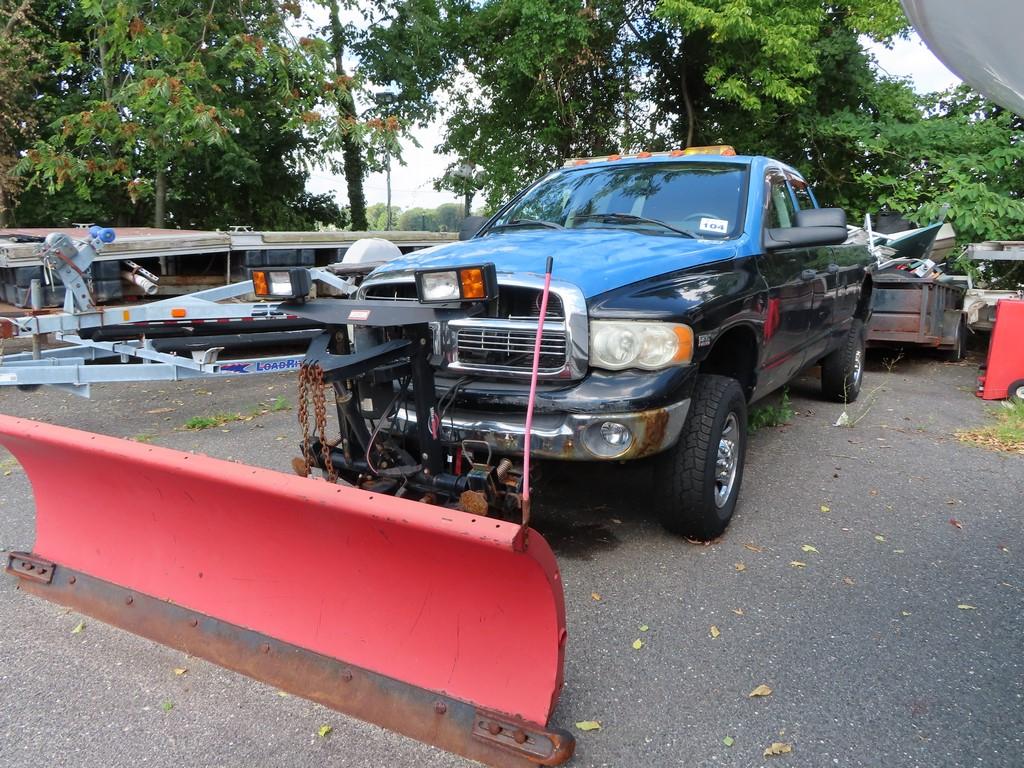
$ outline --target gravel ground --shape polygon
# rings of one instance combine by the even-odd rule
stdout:
[[[789,388],[796,415],[786,427],[763,429],[752,436],[744,485],[735,520],[723,538],[705,547],[671,537],[651,519],[645,492],[652,482],[648,466],[541,466],[536,524],[554,546],[563,570],[570,632],[565,689],[552,724],[571,729],[576,721],[599,720],[603,729],[579,734],[575,766],[1021,766],[1024,747],[1024,583],[1019,562],[1024,548],[1024,456],[995,453],[957,442],[954,431],[986,422],[988,406],[971,396],[978,359],[947,365],[925,355],[904,357],[892,369],[874,354],[860,401],[849,409],[855,427],[832,427],[843,408],[820,400],[814,378],[800,379]],[[48,765],[110,768],[148,766],[464,766],[464,761],[91,620],[83,632],[71,633],[82,617],[16,591],[11,578],[0,579],[0,766]],[[295,405],[291,378],[270,377],[195,384],[101,386],[90,402],[57,392],[0,391],[0,411],[288,471],[295,444],[294,410],[284,410],[198,432],[181,428],[190,417],[256,409],[282,395]],[[29,549],[34,536],[31,486],[10,455],[0,452],[0,549]],[[793,745],[789,754],[764,759],[762,751],[773,741]],[[747,697],[761,683],[773,689],[767,698]],[[334,728],[325,739],[316,734],[324,723]]]

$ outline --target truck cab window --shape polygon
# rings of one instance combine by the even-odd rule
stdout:
[[[800,210],[806,210],[816,208],[815,202],[808,185],[805,181],[797,177],[789,175],[789,183]]]
[[[767,177],[768,191],[768,206],[765,219],[767,228],[788,228],[794,226],[796,210],[785,179],[781,174],[772,173]]]

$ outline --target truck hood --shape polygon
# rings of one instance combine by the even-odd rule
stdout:
[[[413,252],[380,266],[370,275],[371,279],[384,279],[391,274],[411,272],[416,269],[494,263],[499,275],[529,273],[543,275],[547,256],[553,256],[553,278],[577,285],[588,299],[613,289],[663,274],[707,263],[733,258],[740,254],[741,240],[725,242],[686,238],[674,235],[647,234],[626,230],[588,228],[566,231],[546,229],[499,233]]]

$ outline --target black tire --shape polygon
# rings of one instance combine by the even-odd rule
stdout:
[[[823,394],[826,398],[837,402],[850,403],[856,401],[861,389],[865,358],[866,336],[863,320],[855,318],[841,346],[823,359],[821,365],[821,385]]]
[[[965,358],[967,350],[967,332],[965,319],[961,317],[957,325],[952,347],[944,351],[944,358],[950,362],[959,362]]]
[[[735,508],[742,480],[747,439],[747,406],[745,394],[739,382],[732,378],[714,375],[700,375],[696,382],[686,423],[677,445],[655,458],[654,500],[662,525],[671,532],[695,539],[710,540],[721,534],[729,524]],[[719,481],[720,462],[728,442],[732,445],[730,468],[721,468],[730,475],[728,486]]]
[[[1008,399],[1016,399],[1024,403],[1024,379],[1016,381],[1009,386],[1007,395]]]

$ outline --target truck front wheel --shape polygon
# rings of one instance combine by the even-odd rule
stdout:
[[[674,533],[702,540],[714,539],[724,531],[733,515],[742,479],[747,439],[747,403],[742,387],[736,379],[715,375],[700,375],[696,382],[685,427],[677,445],[656,458],[654,495],[659,515],[664,528]]]

